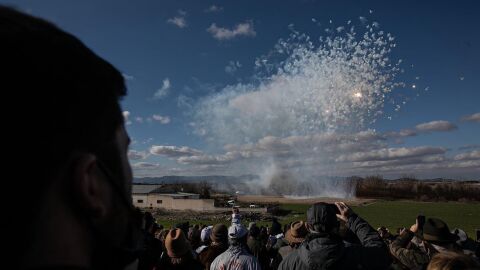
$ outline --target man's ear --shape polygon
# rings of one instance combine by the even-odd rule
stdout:
[[[105,186],[105,181],[103,180],[97,165],[97,159],[95,155],[89,153],[85,153],[80,155],[74,164],[72,179],[73,181],[73,192],[76,202],[76,203],[81,210],[88,215],[94,218],[101,218],[106,215],[107,209],[106,191]]]

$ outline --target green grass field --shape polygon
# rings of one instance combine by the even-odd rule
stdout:
[[[395,232],[396,228],[403,227],[409,228],[415,221],[416,216],[421,213],[427,217],[436,217],[441,219],[448,223],[450,229],[459,228],[465,230],[470,237],[475,238],[475,229],[480,229],[480,203],[433,202],[388,201],[378,201],[368,205],[352,207],[355,212],[365,219],[375,228],[383,225]],[[285,204],[280,206],[287,210],[291,210],[290,214],[284,217],[280,217],[279,221],[284,224],[297,220],[306,220],[306,211],[310,205],[302,204]],[[160,218],[158,222],[168,228],[177,223],[185,221],[186,220],[179,220],[174,222],[162,220]],[[213,222],[206,220],[190,220],[191,224],[210,224]],[[256,222],[260,225],[270,225],[270,222]],[[222,223],[229,224],[228,220]]]
[[[475,238],[475,229],[480,229],[480,203],[474,203],[438,202],[418,202],[396,201],[378,201],[365,206],[354,206],[352,209],[371,224],[375,228],[381,226],[385,226],[394,232],[396,228],[403,227],[409,228],[415,221],[416,216],[421,213],[427,217],[436,217],[445,221],[448,225],[450,229],[459,228],[465,230],[470,237]],[[305,215],[308,205],[295,205],[294,204],[281,206],[286,209],[292,210],[292,214],[287,217],[283,222],[289,222],[296,219],[301,219],[305,220]]]

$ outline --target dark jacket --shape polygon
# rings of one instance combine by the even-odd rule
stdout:
[[[214,244],[216,243],[212,244],[208,247],[203,250],[198,256],[198,258],[201,263],[204,267],[204,269],[209,270],[211,264],[216,257],[226,251],[228,247],[228,245],[224,244]]]
[[[269,254],[265,245],[264,245],[260,239],[249,236],[247,240],[247,244],[249,252],[255,257],[256,257],[259,262],[262,269],[264,270],[268,270],[270,266]]]
[[[271,269],[278,269],[278,268],[280,264],[283,260],[285,258],[291,253],[297,249],[292,247],[288,245],[287,246],[283,246],[280,248],[279,248],[278,252],[275,257],[272,261],[271,266],[272,264]]]
[[[349,219],[346,225],[350,230],[356,234],[361,244],[352,244],[343,242],[337,235],[317,233],[309,235],[305,241],[300,247],[285,258],[280,264],[278,269],[286,270],[289,269],[301,270],[312,269],[324,270],[329,269],[388,269],[391,262],[390,254],[387,247],[379,235],[366,221],[354,214]]]
[[[138,270],[149,270],[153,269],[160,256],[162,252],[162,245],[161,241],[157,239],[150,233],[144,231],[143,237],[141,240],[141,249],[139,252],[139,257]]]

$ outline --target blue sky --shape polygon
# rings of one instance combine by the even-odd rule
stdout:
[[[49,20],[78,37],[98,54],[113,64],[124,73],[130,93],[121,103],[128,116],[127,128],[134,142],[131,146],[131,161],[136,176],[232,174],[264,174],[273,169],[323,175],[380,174],[393,177],[408,174],[424,177],[480,177],[480,37],[478,33],[480,4],[476,1],[196,1],[116,0],[112,1],[17,0],[0,2],[12,5],[26,12]],[[375,32],[383,31],[395,37],[392,49],[386,57],[395,61],[402,59],[399,69],[404,69],[391,82],[403,82],[406,86],[394,88],[387,96],[402,106],[396,112],[390,103],[385,102],[384,114],[376,117],[376,122],[341,131],[334,127],[306,132],[295,126],[294,131],[286,135],[287,126],[262,129],[246,116],[225,118],[224,113],[238,113],[224,104],[239,101],[255,103],[257,99],[269,99],[268,93],[251,97],[275,74],[263,75],[254,62],[263,56],[275,63],[276,58],[268,56],[280,39],[288,39],[294,30],[312,37],[344,35],[336,27],[353,25],[360,30],[375,23]],[[225,136],[238,128],[233,123],[239,117],[247,127],[261,130]],[[255,115],[255,120],[264,126],[277,125],[261,115]],[[233,86],[234,96],[217,101],[213,98],[227,93]],[[221,128],[211,119],[219,119],[226,122]],[[257,106],[280,106],[269,102]]]

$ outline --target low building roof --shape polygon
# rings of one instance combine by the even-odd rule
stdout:
[[[199,194],[191,193],[179,192],[175,192],[172,188],[166,187],[162,185],[156,184],[135,184],[133,185],[132,186],[132,194],[156,194],[164,196],[177,197],[199,196]]]
[[[161,196],[176,197],[186,197],[199,196],[199,194],[191,193],[186,193],[180,192],[174,193],[170,192],[166,193],[160,192],[152,192],[149,194],[153,194]]]
[[[161,188],[162,185],[148,184],[136,184],[132,185],[132,194],[148,194],[157,189]]]

